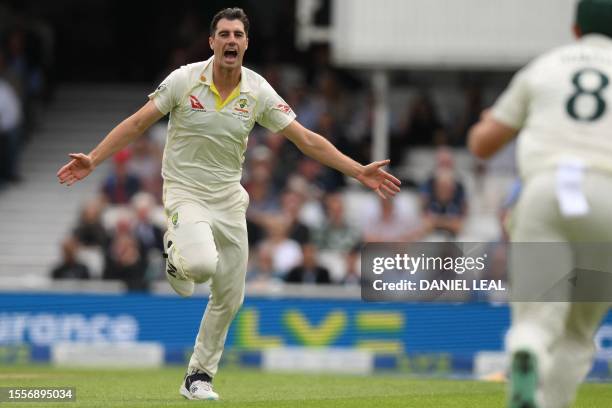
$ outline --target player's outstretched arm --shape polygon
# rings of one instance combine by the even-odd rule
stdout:
[[[295,120],[280,132],[291,141],[306,155],[314,159],[347,175],[355,178],[367,187],[373,190],[383,199],[394,196],[399,191],[401,182],[395,177],[383,169],[391,160],[376,161],[364,166],[355,161],[342,153],[326,139],[320,135],[305,128]]]
[[[154,123],[164,116],[157,108],[153,102],[149,101],[142,108],[115,127],[89,154],[77,153],[72,153],[68,156],[72,159],[57,172],[57,176],[61,184],[66,184],[69,186],[86,177],[101,163],[109,157],[122,149],[143,133]]]

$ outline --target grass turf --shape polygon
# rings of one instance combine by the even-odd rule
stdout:
[[[484,382],[428,379],[418,379],[401,376],[381,375],[365,376],[331,375],[277,374],[251,370],[223,369],[215,379],[215,390],[221,394],[222,402],[186,401],[177,392],[183,373],[183,368],[165,368],[149,370],[103,370],[54,368],[43,366],[21,367],[0,367],[0,387],[14,386],[23,387],[67,386],[76,387],[77,401],[62,403],[53,402],[11,404],[18,407],[103,407],[107,408],[122,407],[185,407],[192,405],[212,404],[221,407],[267,407],[271,408],[306,407],[318,408],[373,407],[379,408],[396,407],[440,408],[449,407],[504,407],[504,385]],[[575,407],[594,408],[609,407],[612,400],[612,384],[587,384],[582,387]],[[9,405],[0,402],[0,407]]]

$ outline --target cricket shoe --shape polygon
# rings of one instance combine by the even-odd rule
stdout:
[[[536,401],[536,393],[538,384],[537,363],[536,355],[528,351],[522,350],[516,352],[512,355],[511,368],[511,375],[510,392],[508,404],[508,408],[538,408]]]
[[[211,377],[203,373],[199,373],[186,376],[179,390],[180,394],[187,399],[192,400],[219,400],[219,396],[212,388]]]
[[[195,285],[193,280],[187,278],[182,271],[179,271],[177,267],[171,262],[172,256],[172,252],[174,246],[172,241],[167,240],[167,232],[164,238],[166,253],[164,253],[164,258],[166,258],[166,278],[176,293],[183,297],[189,297],[193,294]]]

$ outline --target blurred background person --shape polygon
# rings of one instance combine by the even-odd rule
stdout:
[[[4,54],[0,48],[0,185],[3,182],[15,182],[20,180],[18,165],[22,143],[22,122],[23,116],[22,107],[22,103],[12,83],[9,81]]]
[[[250,257],[249,268],[247,274],[247,283],[254,288],[269,288],[282,283],[282,273],[274,268],[273,249],[268,243],[260,243],[255,249],[254,254]]]
[[[135,291],[142,291],[148,289],[148,283],[146,277],[147,262],[136,237],[133,232],[131,221],[127,218],[123,218],[118,221],[106,254],[106,263],[103,278],[109,280],[119,280],[124,282],[128,290]]]
[[[131,152],[127,148],[113,155],[113,166],[112,170],[105,180],[102,187],[102,192],[104,196],[110,204],[128,204],[132,197],[141,190],[141,180],[135,175],[130,172],[128,163],[131,157]]]
[[[302,261],[300,265],[296,266],[289,270],[284,279],[288,283],[299,283],[322,284],[328,284],[332,283],[328,269],[320,265],[319,265],[317,257],[317,247],[311,243],[305,243],[301,245],[302,251]]]
[[[155,199],[157,203],[162,203],[162,188],[161,163],[162,151],[151,139],[148,133],[135,141],[130,150],[130,156],[127,161],[126,169],[128,174],[135,176],[138,180],[140,184],[139,190],[151,194]]]
[[[77,256],[79,243],[74,237],[69,237],[64,240],[61,247],[62,253],[62,260],[60,264],[53,268],[51,272],[51,277],[54,279],[78,279],[85,280],[91,278],[87,266],[77,260]]]
[[[321,262],[330,269],[332,275],[332,279],[339,281],[343,279],[346,273],[349,263],[352,258],[352,253],[358,251],[362,241],[361,235],[358,229],[348,224],[345,215],[345,209],[343,200],[343,196],[339,193],[329,193],[324,198],[326,214],[326,219],[323,226],[314,232],[314,243],[319,250]]]
[[[421,222],[417,219],[412,219],[405,214],[400,214],[396,207],[397,205],[397,199],[391,199],[387,200],[379,200],[379,205],[377,214],[366,222],[363,230],[364,242],[405,242],[414,239],[414,235]]]

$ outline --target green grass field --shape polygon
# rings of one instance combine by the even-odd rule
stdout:
[[[20,403],[11,405],[17,407],[103,407],[107,408],[120,407],[183,407],[206,404],[225,407],[267,407],[271,408],[292,407],[324,407],[328,408],[363,407],[381,408],[394,407],[442,408],[447,407],[502,407],[504,399],[504,385],[470,381],[417,379],[401,376],[382,375],[368,376],[331,375],[274,374],[251,370],[226,369],[221,371],[215,380],[215,389],[221,394],[222,402],[187,401],[178,395],[178,387],[183,374],[183,368],[167,368],[151,370],[124,370],[56,369],[44,366],[34,367],[0,367],[0,386],[40,387],[47,386],[71,386],[77,389],[77,401],[64,403]],[[582,387],[575,407],[594,408],[612,406],[612,384],[587,384]],[[0,407],[11,406],[0,402]]]

